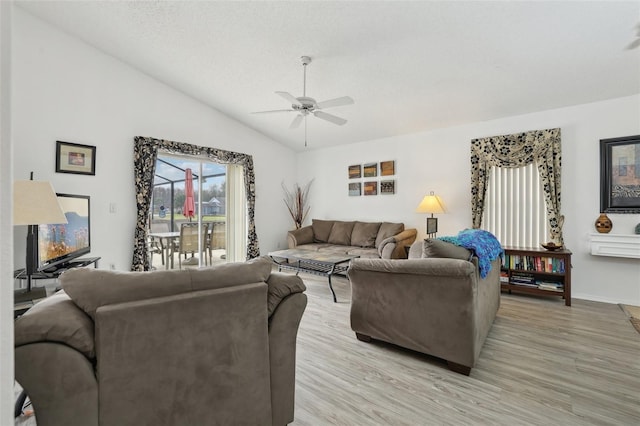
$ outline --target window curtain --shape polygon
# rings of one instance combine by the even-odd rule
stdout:
[[[563,237],[562,230],[564,218],[561,214],[561,132],[559,128],[531,131],[515,134],[473,139],[471,143],[471,178],[472,214],[473,228],[480,228],[482,221],[485,202],[485,196],[492,166],[507,168],[514,168],[521,167],[534,162],[538,169],[543,188],[551,237],[553,241],[563,244]]]
[[[150,211],[156,162],[159,150],[169,153],[208,157],[219,163],[239,165],[243,167],[244,183],[247,206],[248,231],[247,235],[246,258],[251,259],[259,256],[259,246],[255,226],[255,180],[252,156],[245,154],[213,148],[205,147],[184,143],[137,136],[134,140],[134,168],[137,210],[136,225],[134,235],[134,249],[131,271],[144,271],[150,269],[149,254],[147,248],[147,220]]]

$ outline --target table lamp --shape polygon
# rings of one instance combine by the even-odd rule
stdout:
[[[22,290],[18,293],[14,294],[14,298],[24,301],[43,297],[47,294],[42,291],[32,291],[32,276],[36,270],[38,263],[38,224],[55,224],[68,223],[65,215],[59,203],[55,192],[51,184],[45,181],[23,180],[13,182],[13,225],[28,225],[26,248],[26,264],[25,271],[27,282],[26,292]]]
[[[443,203],[439,196],[435,195],[432,190],[429,195],[426,195],[416,209],[416,212],[421,213],[429,213],[432,215],[426,219],[426,231],[429,238],[435,238],[437,231],[438,222],[437,221],[438,219],[434,217],[434,213],[445,213],[445,208]]]

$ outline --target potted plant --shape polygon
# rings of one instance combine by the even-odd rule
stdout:
[[[282,187],[284,192],[284,196],[283,200],[293,220],[296,229],[300,229],[309,212],[310,206],[308,206],[308,196],[310,187],[313,181],[313,179],[305,185],[301,187],[296,183],[291,191],[283,182]]]

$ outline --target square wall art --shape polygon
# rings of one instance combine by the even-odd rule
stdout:
[[[360,196],[361,194],[361,183],[357,182],[359,183],[349,183],[349,193],[348,191],[349,196]]]
[[[370,181],[368,182],[364,182],[364,195],[377,195],[377,186],[378,182],[376,181]]]

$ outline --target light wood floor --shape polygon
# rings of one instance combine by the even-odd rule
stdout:
[[[295,425],[452,425],[475,424],[511,425],[640,425],[640,337],[618,305],[573,299],[572,307],[566,307],[562,299],[503,294],[500,310],[476,366],[468,377],[449,371],[442,360],[381,343],[364,343],[357,340],[349,325],[350,289],[347,279],[333,279],[339,303],[333,304],[326,280],[304,274],[309,302],[301,323],[298,340]]]
[[[333,304],[326,280],[303,273],[309,302],[301,323],[298,338],[295,426],[312,425],[471,425],[640,425],[640,336],[629,322],[624,312],[616,305],[574,299],[571,307],[566,307],[561,298],[539,298],[503,294],[501,307],[476,366],[468,377],[450,371],[442,360],[377,342],[367,344],[357,340],[349,325],[350,289],[347,279],[333,278],[339,302]],[[35,426],[34,418],[16,420],[16,425]]]

